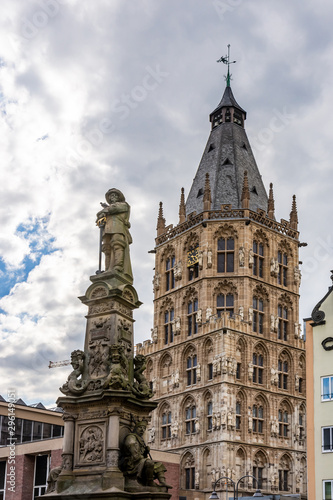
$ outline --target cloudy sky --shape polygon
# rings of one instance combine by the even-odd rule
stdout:
[[[273,181],[277,219],[288,218],[293,194],[297,195],[301,237],[309,246],[301,249],[302,273],[301,318],[309,316],[316,302],[325,294],[330,282],[329,270],[333,268],[332,208],[333,116],[333,3],[328,0],[150,0],[28,0],[3,0],[0,36],[0,79],[1,105],[0,156],[1,225],[0,244],[0,319],[1,326],[0,393],[6,398],[8,388],[16,387],[17,395],[30,404],[39,401],[51,406],[59,395],[58,387],[66,380],[70,367],[48,370],[48,361],[68,359],[72,350],[83,346],[86,308],[76,297],[85,293],[98,266],[98,230],[95,226],[95,215],[109,187],[121,188],[132,208],[131,218],[133,242],[131,252],[136,288],[144,305],[136,312],[135,337],[137,343],[149,337],[152,324],[152,281],[154,258],[147,252],[154,247],[158,202],[162,199],[167,224],[177,223],[181,186],[188,192],[210,131],[208,115],[217,105],[224,89],[225,67],[215,61],[227,52],[227,44],[231,43],[231,57],[238,62],[232,66],[232,88],[237,101],[248,113],[246,128],[266,187]]]

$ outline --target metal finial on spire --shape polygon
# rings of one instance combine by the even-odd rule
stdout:
[[[227,87],[230,87],[231,76],[233,76],[230,73],[230,64],[236,63],[236,61],[230,61],[230,44],[228,44],[228,55],[223,57],[223,56],[218,60],[216,61],[218,62],[222,62],[225,64],[227,64],[228,68],[227,76],[225,76]]]

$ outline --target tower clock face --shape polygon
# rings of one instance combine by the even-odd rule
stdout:
[[[191,249],[188,253],[187,251],[187,267],[189,267],[197,263],[198,262],[199,250],[200,249],[196,248],[192,250]]]

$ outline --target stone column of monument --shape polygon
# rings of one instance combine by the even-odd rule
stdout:
[[[149,414],[158,405],[150,400],[152,394],[143,372],[145,368],[145,356],[139,355],[134,357],[133,344],[133,310],[141,305],[133,285],[129,248],[131,242],[129,217],[130,208],[121,192],[111,188],[106,194],[106,201],[97,215],[97,223],[101,231],[101,250],[105,255],[105,271],[100,270],[90,278],[92,283],[80,300],[88,306],[87,323],[84,350],[74,350],[71,355],[73,370],[60,390],[64,395],[57,400],[58,407],[63,408],[65,424],[62,467],[51,475],[46,497],[67,499],[82,498],[96,499],[103,498],[129,498],[152,499],[169,499],[171,495],[167,493],[169,487],[165,482],[163,464],[152,460],[143,438],[149,419]]]

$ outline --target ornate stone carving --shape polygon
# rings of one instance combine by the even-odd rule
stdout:
[[[173,321],[174,321],[174,334],[176,335],[180,335],[181,331],[181,320],[180,316],[176,316],[178,317],[175,317]]]
[[[125,355],[123,346],[118,344],[119,345],[111,345],[110,350],[111,366],[110,371],[105,381],[103,386],[106,388],[111,388],[117,390],[130,390],[130,384],[128,378],[128,363],[127,359]]]
[[[179,261],[179,262],[175,264],[174,269],[174,277],[176,281],[181,280],[182,278],[183,266],[181,261]]]
[[[88,364],[89,372],[90,377],[98,378],[106,376],[108,374],[109,354],[109,347],[106,342],[101,340],[91,341],[89,344],[89,360]]]
[[[271,367],[271,384],[274,385],[278,385],[278,372],[275,368]]]
[[[104,438],[102,429],[96,425],[92,425],[85,428],[80,436],[79,449],[79,459],[81,463],[86,463],[99,462],[103,461],[104,443]]]
[[[249,252],[248,260],[249,262],[249,268],[252,268],[254,263],[254,254],[252,249],[250,249]]]
[[[58,467],[56,467],[50,470],[47,480],[47,488],[46,493],[50,493],[56,491],[56,486],[57,480],[59,475],[62,470],[62,467],[60,466]]]
[[[82,394],[86,390],[87,386],[87,381],[83,379],[85,359],[85,353],[80,350],[76,350],[71,353],[71,362],[73,369],[71,373],[68,377],[67,382],[59,390],[65,394],[71,393],[77,395]]]
[[[207,253],[207,268],[211,268],[212,266],[212,252],[211,248],[208,248]]]
[[[206,312],[206,321],[210,321],[210,319],[212,316],[212,309],[211,307],[207,307]]]
[[[146,360],[145,356],[138,354],[134,359],[134,378],[135,380],[133,386],[133,392],[139,397],[144,399],[148,399],[152,396],[152,392],[150,388],[147,380],[143,373],[146,368]]]
[[[66,471],[71,471],[73,468],[73,456],[70,454],[62,454],[62,464],[61,468]]]
[[[271,276],[273,276],[277,277],[279,269],[279,264],[277,259],[275,258],[271,258],[270,265],[270,272]]]
[[[160,288],[160,272],[159,274],[156,270],[153,280],[153,286],[154,292],[158,291]]]
[[[245,250],[243,246],[242,245],[239,249],[239,265],[240,267],[244,267],[245,263]]]
[[[115,468],[118,467],[119,457],[119,451],[115,449],[116,450],[107,450],[106,459],[106,463],[107,467],[111,468]]]
[[[90,299],[91,298],[97,298],[104,297],[108,295],[108,293],[105,287],[98,286],[100,287],[97,287],[92,291]]]
[[[300,285],[301,279],[301,271],[298,266],[295,266],[294,269],[294,284],[299,285]]]
[[[152,329],[151,330],[151,335],[152,341],[156,344],[158,340],[158,328],[157,326]]]
[[[197,313],[196,314],[196,321],[200,326],[202,323],[202,309],[198,309]]]

